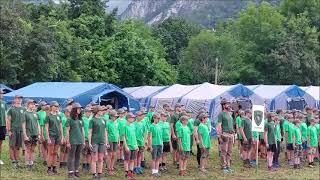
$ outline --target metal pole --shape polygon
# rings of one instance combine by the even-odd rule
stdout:
[[[217,86],[218,82],[218,58],[214,59],[216,60],[215,73],[215,83]]]
[[[256,150],[256,175],[258,172],[258,164],[259,166],[258,159],[259,155],[258,152],[259,138],[259,134],[257,131],[257,137]]]

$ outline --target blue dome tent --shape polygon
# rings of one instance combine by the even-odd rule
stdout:
[[[120,108],[124,106],[128,108],[133,112],[139,109],[139,102],[127,93],[113,84],[103,83],[79,82],[38,82],[4,95],[4,100],[9,102],[12,101],[15,95],[21,95],[26,98],[31,98],[39,102],[39,101],[43,100],[48,102],[52,101],[56,101],[63,106],[65,106],[67,99],[71,98],[75,101],[79,102],[83,106],[85,106],[91,102],[96,102],[102,105],[110,104],[115,108]]]
[[[0,84],[0,89],[4,89],[2,90],[6,93],[4,94],[9,93],[13,91],[14,91],[14,90],[3,84]]]

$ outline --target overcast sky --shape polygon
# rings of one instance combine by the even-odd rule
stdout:
[[[107,11],[110,11],[117,7],[118,7],[118,14],[120,14],[125,10],[132,0],[109,0],[109,2],[107,2],[107,4],[109,7],[108,6]]]

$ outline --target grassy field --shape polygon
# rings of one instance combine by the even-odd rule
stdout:
[[[178,177],[178,170],[173,166],[171,161],[169,161],[169,166],[167,174],[162,173],[160,179],[230,179],[320,179],[320,167],[319,165],[313,169],[309,168],[304,164],[303,168],[299,170],[295,170],[286,166],[282,163],[282,167],[276,172],[270,172],[266,171],[266,160],[260,160],[258,174],[256,174],[255,168],[250,168],[250,169],[242,167],[242,162],[239,158],[237,147],[234,147],[233,154],[233,168],[235,172],[227,174],[222,173],[220,169],[217,150],[217,144],[216,140],[212,140],[213,147],[210,152],[210,158],[208,164],[208,174],[205,175],[199,172],[198,172],[195,155],[188,160],[188,175],[183,177]],[[60,176],[47,176],[46,169],[41,163],[36,164],[36,166],[32,172],[27,171],[25,168],[21,169],[13,169],[10,162],[8,152],[8,146],[7,141],[4,144],[4,149],[2,154],[2,158],[5,163],[1,169],[1,175],[0,179],[66,179],[67,175],[67,170],[63,169],[59,169]],[[104,179],[124,179],[123,168],[118,166],[118,171],[116,176],[112,177],[108,177],[104,176]],[[150,169],[145,169],[144,175],[137,176],[137,179],[153,179],[150,175]],[[88,174],[82,174],[81,179],[90,179],[92,175]],[[150,153],[146,152],[147,160],[150,160]],[[281,162],[285,162],[284,161],[284,155],[282,152],[281,157]],[[37,154],[37,162],[41,162],[39,157]],[[20,162],[24,162],[21,158]],[[24,163],[20,163],[21,165]]]

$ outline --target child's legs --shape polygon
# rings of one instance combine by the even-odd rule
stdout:
[[[98,152],[93,152],[91,158],[91,170],[92,174],[96,174],[97,171],[96,166],[98,159]]]
[[[49,144],[48,146],[48,150],[47,165],[48,167],[52,167],[53,165],[53,159],[54,153],[53,155],[54,148],[54,144]]]
[[[53,158],[52,161],[53,166],[56,166],[57,160],[57,156],[60,145],[54,145],[54,149],[53,152],[54,156],[51,158]]]
[[[103,153],[99,152],[98,155],[98,165],[97,170],[100,175],[102,172],[103,166],[103,162],[104,154],[106,153],[102,152]]]

